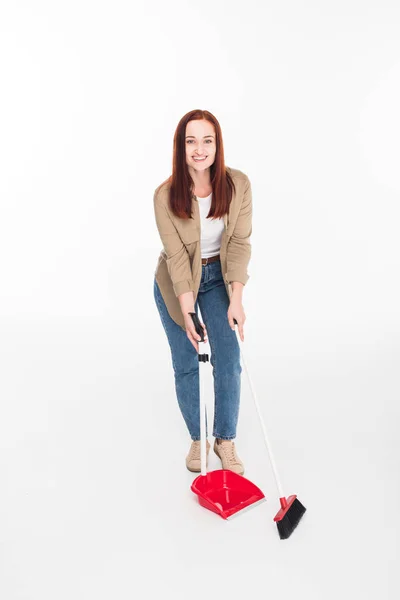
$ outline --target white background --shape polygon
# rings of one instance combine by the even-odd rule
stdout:
[[[315,600],[399,598],[399,503],[400,215],[400,6],[395,0],[243,2],[3,1],[0,12],[0,185],[1,207],[0,234],[0,596],[6,600],[78,600],[227,597],[236,600],[248,596]],[[200,506],[189,487],[194,477],[184,466],[190,440],[177,405],[169,347],[153,298],[153,276],[161,246],[153,211],[153,191],[171,172],[173,134],[180,118],[195,107],[210,110],[222,125],[226,165],[245,171],[252,183],[254,213],[250,278],[244,292],[246,361],[264,414],[285,492],[297,495],[308,511],[289,540],[280,541],[273,518],[279,507],[278,496],[244,370],[237,447],[248,477],[263,489],[268,501],[228,523]],[[211,370],[207,370],[207,400],[212,411]],[[210,469],[221,467],[211,452]]]

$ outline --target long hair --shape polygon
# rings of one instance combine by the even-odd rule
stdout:
[[[217,119],[209,111],[197,109],[186,113],[178,123],[173,140],[173,151],[172,174],[164,183],[169,183],[169,206],[172,213],[179,218],[188,219],[192,217],[192,200],[194,193],[194,182],[189,172],[186,160],[186,127],[189,121],[204,119],[212,123],[215,129],[216,143],[216,152],[214,161],[210,168],[210,176],[212,188],[212,201],[208,217],[220,218],[228,212],[235,186],[232,178],[225,165],[223,144],[221,128]]]

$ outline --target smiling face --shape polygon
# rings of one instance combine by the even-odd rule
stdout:
[[[216,151],[216,145],[215,130],[213,124],[206,120],[192,120],[187,124],[186,129],[185,145],[186,151],[186,160],[188,167],[193,169],[198,172],[209,168],[214,162]]]

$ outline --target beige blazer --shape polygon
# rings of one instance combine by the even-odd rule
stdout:
[[[169,184],[165,183],[157,188],[154,193],[154,207],[156,222],[163,247],[159,256],[155,272],[155,277],[171,318],[185,330],[184,320],[178,298],[180,294],[193,290],[196,303],[202,275],[201,250],[200,244],[201,236],[201,222],[198,201],[193,194],[194,210],[194,219],[181,219],[171,213],[168,206]],[[228,214],[224,215],[224,230],[222,234],[220,252],[221,270],[229,299],[232,293],[231,284],[234,280],[246,284],[249,278],[247,269],[251,256],[251,247],[250,238],[252,231],[252,198],[251,185],[247,175],[237,169],[226,167],[233,179],[237,190],[233,195]]]

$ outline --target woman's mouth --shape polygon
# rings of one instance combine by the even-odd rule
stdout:
[[[208,157],[193,157],[193,158],[196,162],[200,162],[205,160]]]

